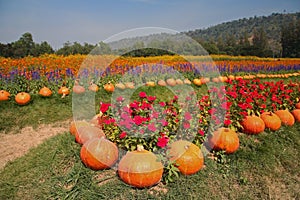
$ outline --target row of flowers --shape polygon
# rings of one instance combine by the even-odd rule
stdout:
[[[299,59],[283,59],[279,60],[269,59],[264,59],[250,60],[246,57],[237,59],[236,57],[229,57],[224,58],[220,56],[205,57],[201,56],[188,56],[184,57],[178,56],[174,56],[140,57],[136,58],[130,57],[119,57],[111,55],[101,56],[73,55],[69,56],[47,55],[39,57],[27,57],[19,59],[3,58],[0,57],[0,77],[10,76],[16,73],[21,73],[30,78],[36,78],[33,73],[37,70],[40,75],[45,76],[57,71],[59,71],[60,76],[68,76],[72,74],[77,75],[81,68],[86,68],[91,73],[102,75],[124,74],[130,70],[137,68],[135,71],[142,72],[155,72],[158,70],[164,70],[165,66],[170,66],[177,71],[181,72],[218,70],[221,74],[230,73],[246,73],[269,72],[275,73],[281,71],[296,71],[300,69]],[[164,65],[163,69],[157,68],[158,64]]]
[[[117,98],[115,102],[106,103],[102,102],[100,106],[99,123],[103,129],[108,139],[114,142],[126,150],[133,150],[138,144],[142,144],[148,150],[155,151],[166,146],[173,139],[177,140],[182,139],[192,141],[196,144],[201,145],[209,133],[211,133],[221,127],[228,127],[235,130],[244,131],[241,123],[246,116],[251,115],[256,115],[258,116],[264,112],[286,109],[291,110],[295,109],[295,104],[299,102],[300,92],[300,82],[291,82],[286,85],[283,81],[271,82],[262,82],[258,79],[252,80],[247,80],[239,79],[235,81],[229,80],[227,86],[213,87],[209,90],[209,95],[204,95],[199,99],[192,91],[181,103],[177,96],[167,102],[160,101],[154,96],[148,96],[145,92],[141,92],[138,99],[129,103],[121,96]]]

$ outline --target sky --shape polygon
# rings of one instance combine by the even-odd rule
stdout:
[[[292,13],[300,11],[300,0],[80,0],[0,0],[0,43],[9,43],[17,40],[26,32],[30,32],[33,36],[34,42],[39,43],[46,40],[54,49],[61,48],[66,41],[95,44],[123,31],[127,31],[131,29],[146,27],[159,27],[176,31],[185,31],[206,28],[217,24],[242,18],[247,18],[255,16],[267,16],[273,13]]]

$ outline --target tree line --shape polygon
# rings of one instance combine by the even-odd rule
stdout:
[[[36,57],[45,54],[70,55],[79,54],[115,54],[129,56],[148,56],[167,55],[165,54],[173,55],[175,52],[168,52],[161,47],[173,47],[170,49],[176,49],[178,54],[189,55],[197,55],[205,54],[196,45],[188,42],[166,40],[160,43],[154,40],[150,42],[152,48],[148,48],[142,41],[135,42],[130,48],[112,50],[110,46],[102,41],[95,45],[91,44],[85,43],[83,45],[77,42],[72,43],[68,42],[64,43],[62,48],[55,51],[48,42],[44,41],[40,43],[35,43],[31,34],[27,32],[22,35],[19,40],[11,43],[4,44],[0,43],[0,56],[5,57],[19,58],[27,56],[34,56]],[[213,39],[205,40],[201,38],[191,36],[210,54],[220,54],[249,56],[270,57],[300,57],[300,20],[294,20],[289,23],[281,27],[281,31],[280,35],[281,39],[279,43],[271,39],[269,39],[263,26],[258,29],[254,29],[252,35],[249,35],[246,31],[238,36],[226,34],[225,38],[219,37],[215,40]]]

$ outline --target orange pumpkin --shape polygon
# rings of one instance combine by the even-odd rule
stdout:
[[[219,77],[214,77],[213,79],[212,77],[212,82],[216,83],[220,82],[220,81]]]
[[[77,129],[79,129],[81,127],[86,126],[90,126],[90,124],[88,122],[84,121],[72,121],[70,125],[70,126],[69,130],[72,135],[74,135],[78,134]]]
[[[292,112],[293,117],[294,115],[295,121],[300,122],[300,109],[296,109],[292,111]]]
[[[185,78],[183,82],[186,84],[189,84],[190,86],[191,82],[189,79]]]
[[[83,86],[79,85],[78,81],[75,81],[75,83],[73,87],[73,92],[77,94],[81,94],[85,92],[85,88]]]
[[[148,81],[147,83],[146,81],[146,86],[154,87],[156,85],[154,81]]]
[[[78,128],[76,133],[75,134],[75,141],[80,144],[82,145],[89,140],[93,138],[98,138],[105,137],[103,130],[97,127],[91,126],[83,126]]]
[[[203,167],[204,163],[204,158],[202,153],[199,147],[192,143],[188,141],[183,140],[179,140],[174,142],[170,145],[170,160],[175,162],[178,166],[179,171],[183,174],[185,175],[189,175],[193,174],[197,172]]]
[[[295,122],[295,119],[291,113],[287,110],[278,110],[274,112],[281,120],[283,122],[281,123],[288,126],[292,126]]]
[[[15,96],[15,100],[17,104],[21,105],[25,105],[29,103],[31,98],[30,94],[25,92],[21,92],[19,93]]]
[[[271,129],[269,130],[275,131],[279,129],[280,129],[281,125],[281,121],[279,117],[275,114],[271,112],[266,112],[262,113],[260,117],[261,117],[261,118],[264,122],[265,123],[265,127]]]
[[[170,78],[166,80],[166,83],[170,86],[175,86],[176,85],[176,81],[172,78]]]
[[[95,138],[91,139],[85,143],[84,144],[81,149],[80,153],[80,157],[83,163],[88,167],[94,170],[100,170],[107,169],[114,165],[118,159],[118,149],[116,145],[103,137],[99,138]]]
[[[97,85],[93,83],[91,83],[88,88],[90,91],[97,92],[99,89],[98,85]]]
[[[120,178],[126,183],[133,186],[140,188],[149,187],[160,182],[163,172],[163,166],[156,156],[156,155],[149,151],[143,149],[143,146],[138,145],[137,150],[131,152],[127,152],[125,156],[120,160],[118,167],[118,173]]]
[[[200,79],[202,84],[206,84],[206,83],[210,82],[210,78],[206,77],[203,77]]]
[[[62,95],[62,99],[63,98],[70,93],[69,89],[67,87],[63,86],[58,90],[58,94],[61,94]]]
[[[214,132],[213,133],[213,134],[209,136],[208,140],[211,147],[212,148],[215,150],[223,150],[228,154],[234,153],[239,147],[239,138],[236,132],[235,131],[228,128],[223,128],[225,127],[221,128],[220,128]]]
[[[165,81],[163,80],[159,80],[157,84],[160,86],[166,86],[167,85]]]
[[[39,90],[39,95],[40,95],[44,97],[48,97],[52,95],[52,91],[47,87],[44,87]]]
[[[258,134],[264,131],[265,127],[265,124],[263,120],[259,117],[252,115],[254,116],[246,116],[246,118],[241,123],[243,127],[245,133],[250,134]]]
[[[296,109],[300,109],[300,102],[299,102],[295,105]]]
[[[133,89],[135,88],[135,86],[133,82],[126,82],[125,85],[126,88]]]
[[[228,79],[233,80],[235,79],[235,76],[234,75],[230,75],[229,74]]]
[[[108,92],[114,92],[115,87],[114,86],[112,83],[108,82],[108,83],[104,85],[104,89]]]
[[[200,79],[196,78],[194,80],[193,78],[193,83],[198,86],[202,85],[202,83]]]
[[[122,89],[122,90],[126,88],[126,86],[122,83],[118,83],[114,86],[116,86],[116,88],[121,89]]]
[[[10,94],[10,93],[4,90],[1,90],[0,93],[0,101],[5,101],[9,100]]]
[[[182,85],[183,83],[184,82],[180,79],[177,79],[175,80],[177,85]]]

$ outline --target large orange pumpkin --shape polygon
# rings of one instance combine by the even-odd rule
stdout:
[[[39,90],[39,95],[40,95],[44,97],[48,97],[52,95],[52,91],[47,87],[44,87]]]
[[[108,83],[104,85],[104,89],[108,92],[113,92],[115,88],[113,84],[109,82]]]
[[[211,147],[212,148],[215,150],[224,150],[227,154],[234,153],[239,147],[239,138],[236,132],[235,131],[228,128],[223,128],[225,127],[221,128],[220,128],[214,132],[213,133],[213,134],[209,136],[208,140]]]
[[[10,93],[4,90],[1,90],[0,93],[0,101],[5,101],[9,100],[10,94]]]
[[[118,159],[118,149],[116,145],[103,137],[99,138],[94,138],[87,141],[82,147],[80,152],[80,156],[83,163],[88,167],[94,170],[98,170],[107,169],[114,165]]]
[[[192,143],[188,141],[183,140],[179,140],[174,142],[170,145],[170,160],[175,162],[178,166],[179,171],[184,175],[188,175],[193,174],[199,171],[203,166],[204,162],[204,158],[202,153],[199,147]]]
[[[300,122],[300,109],[296,109],[292,111],[292,112],[293,117],[294,115],[295,121]]]
[[[281,120],[283,122],[281,123],[288,126],[292,126],[295,122],[295,119],[291,113],[287,110],[278,110],[274,112]]]
[[[281,121],[279,117],[274,113],[270,112],[265,112],[263,113],[262,113],[260,117],[264,121],[266,128],[268,128],[273,131],[275,131],[279,129],[280,129],[281,125]]]
[[[140,188],[149,187],[160,182],[163,172],[163,166],[156,156],[156,155],[149,151],[144,150],[142,146],[138,146],[137,150],[131,152],[127,152],[125,156],[120,160],[118,167],[118,173],[120,178],[126,183],[133,186]]]
[[[77,133],[75,133],[75,141],[80,144],[82,145],[89,140],[93,138],[98,138],[105,137],[103,130],[97,127],[91,126],[82,126],[77,129]]]
[[[77,131],[80,127],[87,126],[91,126],[89,125],[91,124],[86,121],[72,121],[70,125],[69,130],[72,135],[76,135],[78,131]]]
[[[246,116],[246,118],[241,123],[244,129],[244,132],[248,134],[258,134],[264,131],[265,127],[265,124],[263,120],[259,117],[252,115],[254,116]]]
[[[23,92],[18,93],[15,97],[15,100],[17,104],[21,105],[25,105],[30,102],[30,100],[31,98],[29,93]]]

